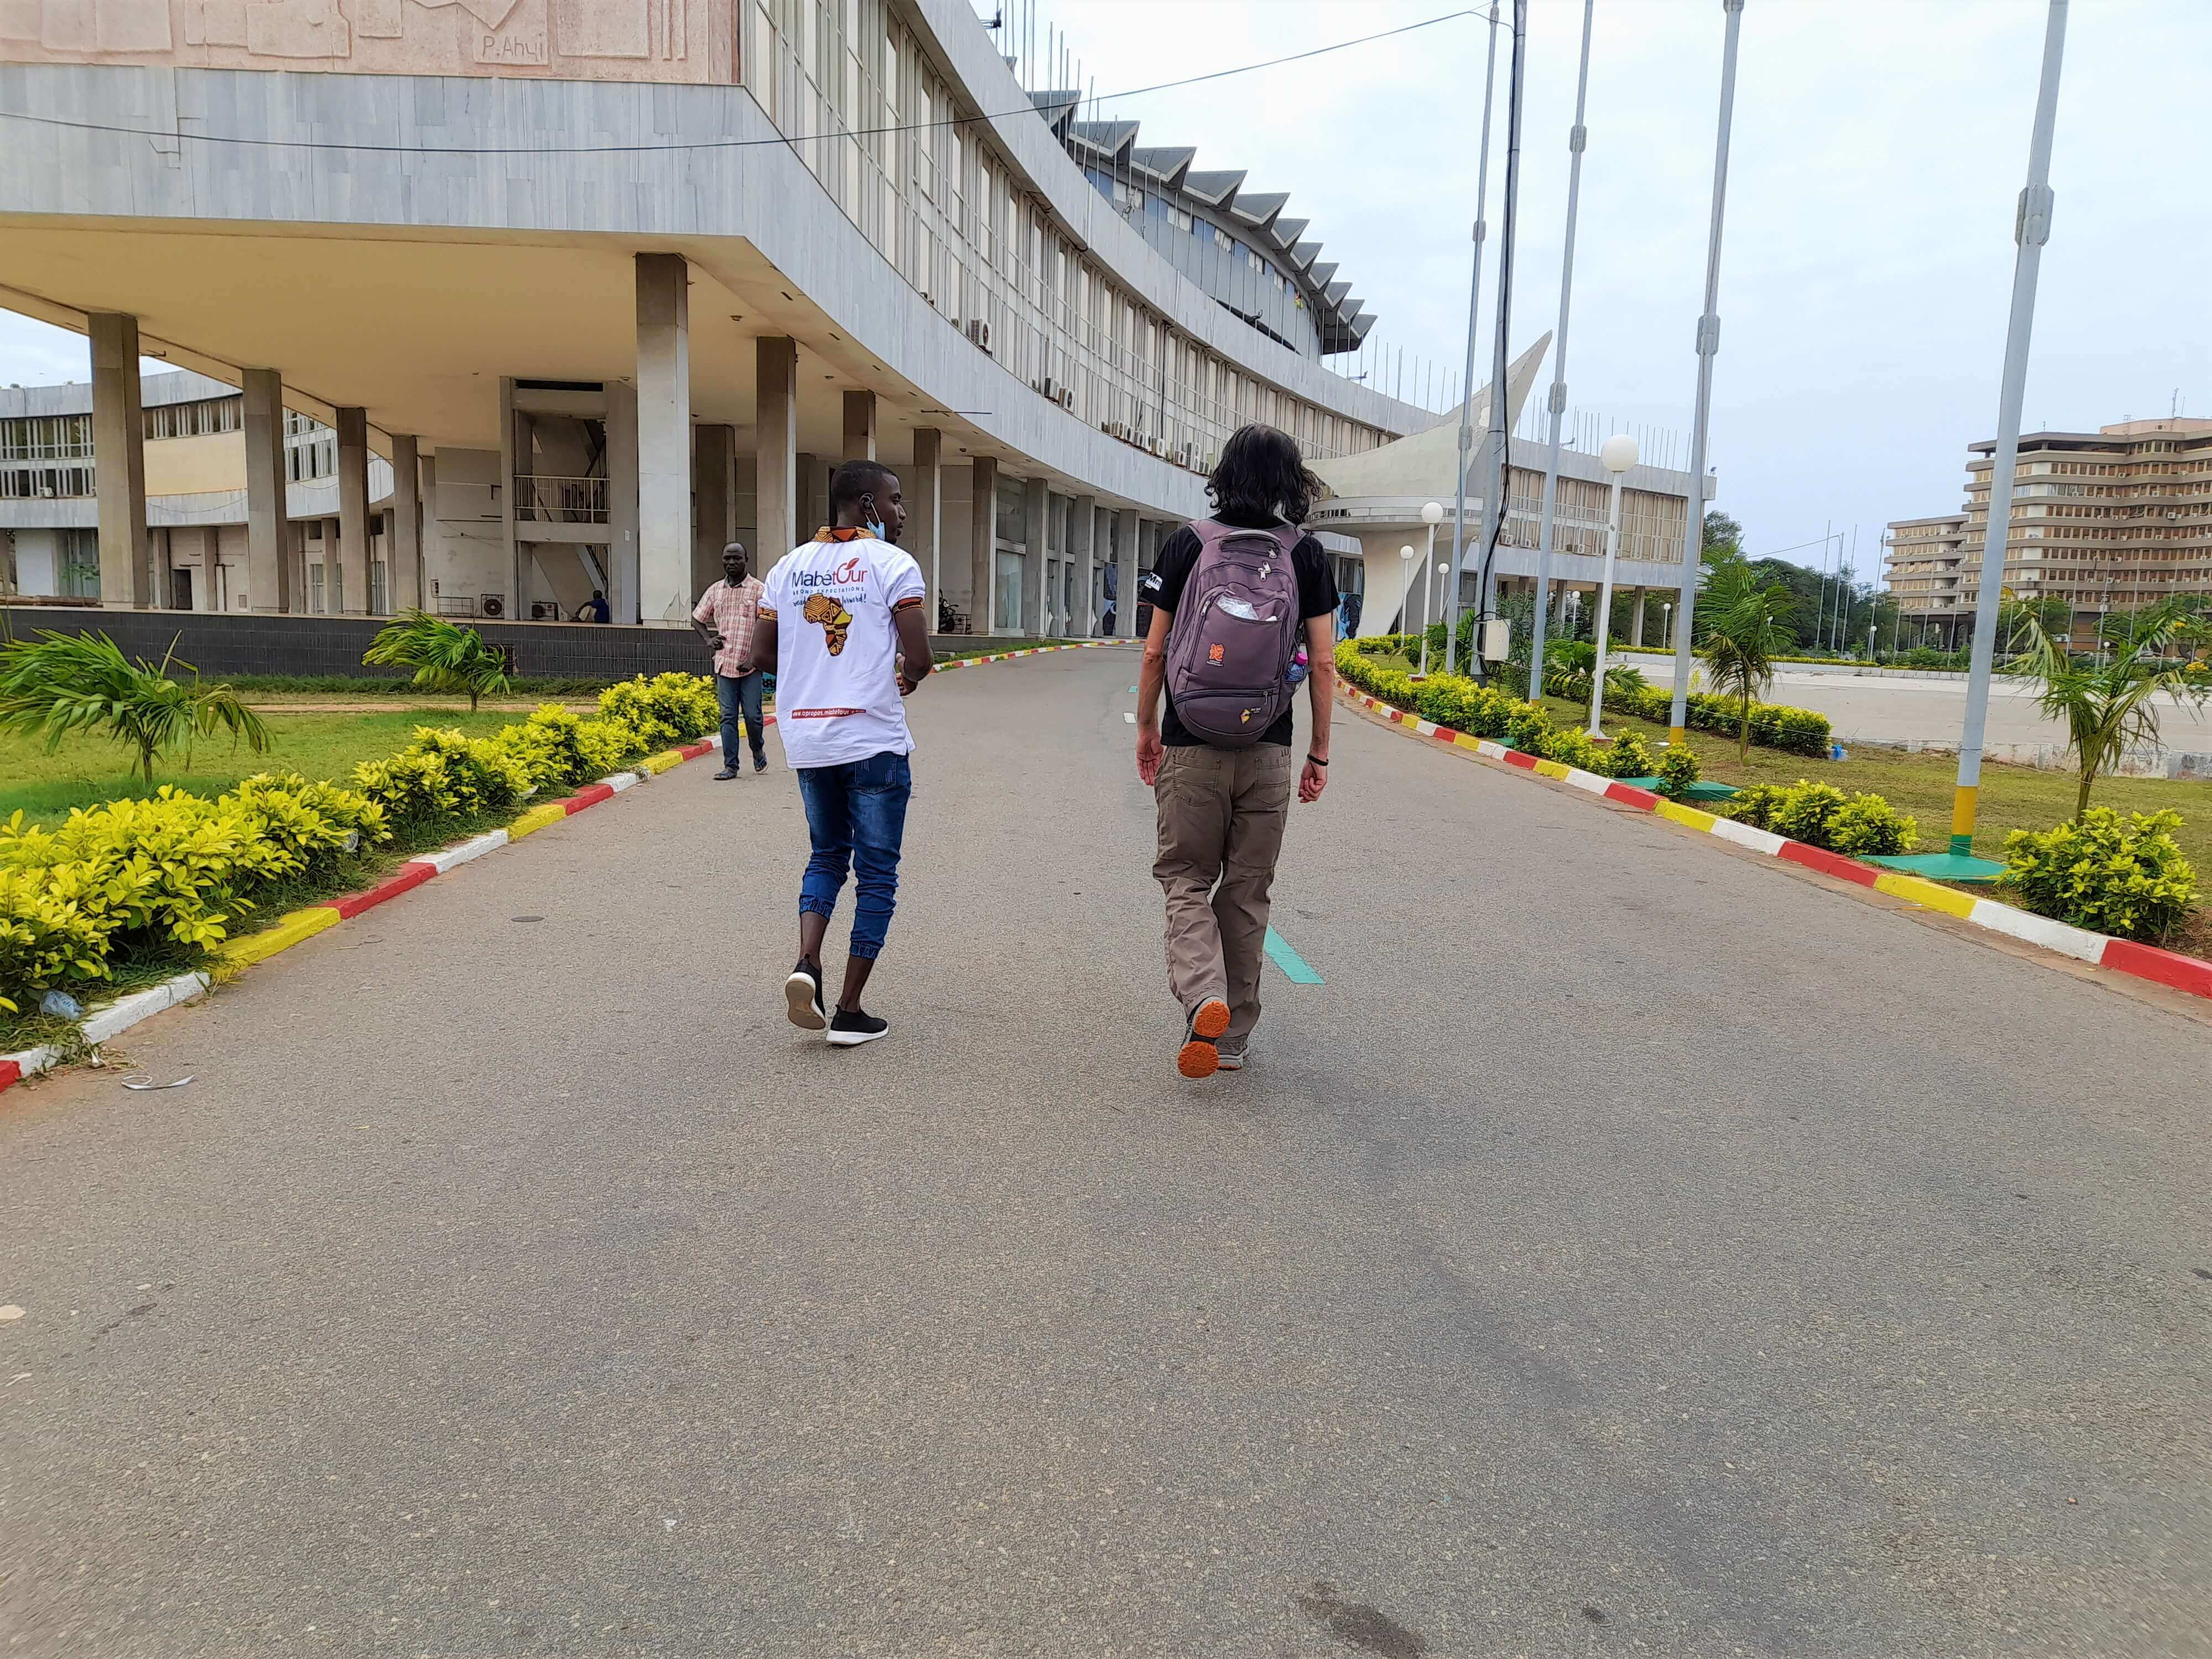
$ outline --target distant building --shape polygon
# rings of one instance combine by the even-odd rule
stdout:
[[[256,607],[247,577],[246,477],[242,393],[218,380],[187,370],[143,376],[141,387],[149,550],[164,609],[242,612]],[[98,600],[100,596],[96,475],[89,384],[0,389],[0,596]],[[305,415],[289,411],[284,422],[285,546],[306,612],[325,615],[341,611],[336,554],[339,507],[335,429]],[[391,477],[388,462],[372,456],[368,468],[371,520],[370,611],[388,610]]]
[[[2094,433],[2043,432],[2022,436],[2006,546],[2002,584],[2021,599],[2061,599],[2072,605],[2079,632],[2106,611],[2133,609],[2175,594],[2212,594],[2212,420],[2171,418],[2123,422]],[[1986,440],[1970,446],[1966,509],[1958,514],[1891,521],[1885,551],[1886,579],[1907,627],[1933,628],[1948,647],[1966,637],[1978,598],[1995,442]]]

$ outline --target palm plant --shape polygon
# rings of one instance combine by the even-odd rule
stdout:
[[[413,668],[413,684],[426,690],[465,693],[474,713],[482,696],[506,692],[511,683],[505,651],[487,642],[475,629],[460,627],[418,609],[402,612],[378,633],[363,658],[363,664]]]
[[[176,745],[224,731],[259,755],[270,746],[265,723],[226,684],[203,686],[192,665],[173,660],[174,639],[159,666],[130,659],[106,634],[67,635],[40,629],[33,640],[9,640],[0,645],[0,732],[43,736],[51,755],[72,732],[100,732],[134,747],[134,773],[150,787],[155,757]],[[170,678],[172,667],[191,672],[190,683]]]
[[[2107,617],[2100,633],[2111,652],[2110,660],[2079,662],[2069,655],[2066,644],[2039,617],[2029,618],[2024,629],[2027,649],[2009,670],[2037,682],[2039,706],[2046,715],[2066,725],[2077,760],[2079,784],[2074,822],[2081,821],[2096,779],[2114,766],[2130,746],[2158,744],[2160,726],[2160,696],[2201,708],[2212,689],[2186,654],[2171,659],[2164,654],[2170,646],[2202,644],[2208,634],[2206,623],[2187,601],[2168,599],[2131,614]]]
[[[1698,649],[1715,692],[1740,701],[1739,761],[1747,761],[1752,703],[1772,684],[1772,659],[1795,643],[1796,636],[1785,620],[1793,603],[1789,588],[1780,582],[1763,585],[1747,562],[1729,559],[1708,568],[1697,618],[1700,635]]]

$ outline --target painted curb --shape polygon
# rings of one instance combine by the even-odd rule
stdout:
[[[404,863],[392,875],[369,889],[289,913],[271,927],[225,945],[216,951],[210,971],[194,970],[94,1009],[82,1023],[88,1043],[103,1043],[155,1013],[204,995],[217,977],[227,977],[469,863],[694,759],[716,752],[719,740],[709,738],[650,756],[634,769],[611,775],[557,801],[529,809],[509,824]],[[62,1058],[62,1050],[45,1046],[0,1055],[0,1091],[49,1069]],[[1129,641],[1103,640],[1029,648],[936,665],[937,672],[1071,649],[1127,645]],[[769,714],[763,726],[776,724],[776,715]]]
[[[2107,969],[2212,1000],[2212,963],[2156,947],[2085,930],[1899,872],[1892,872],[1727,819],[1589,773],[1505,748],[1490,740],[1449,732],[1340,681],[1338,692],[1348,701],[1423,735],[1433,735],[1491,760],[1548,777],[1765,854],[1966,921],[1978,927]]]

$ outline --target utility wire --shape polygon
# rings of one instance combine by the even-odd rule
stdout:
[[[819,139],[845,140],[993,123],[1043,113],[1033,102],[1019,109],[1000,113],[950,117],[940,120],[796,137],[716,139],[664,143],[586,146],[535,145],[508,147],[437,146],[261,138],[174,130],[147,130],[0,109],[0,118],[74,131],[101,132],[155,139],[323,151],[425,155],[552,155],[684,152],[769,146],[790,147]],[[1095,101],[1135,97],[1254,72],[1311,58],[1482,14],[1470,8],[1292,54],[1098,97]]]

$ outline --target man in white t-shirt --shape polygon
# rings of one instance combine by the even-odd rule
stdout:
[[[907,516],[897,477],[878,462],[855,459],[839,466],[830,482],[831,524],[775,564],[759,604],[748,669],[775,665],[779,730],[788,763],[797,771],[813,848],[800,887],[799,960],[786,982],[789,1018],[805,1030],[826,1030],[832,1046],[857,1046],[886,1035],[889,1023],[863,1012],[859,999],[884,941],[894,908],[904,822],[911,787],[911,739],[902,702],[931,671],[921,574],[915,560],[895,545]],[[855,909],[842,990],[833,1013],[823,1007],[820,951],[849,863],[855,878]]]

